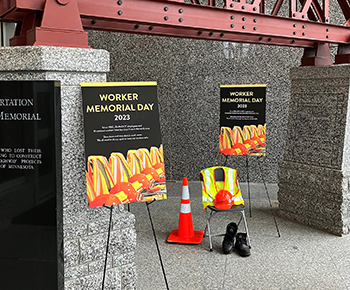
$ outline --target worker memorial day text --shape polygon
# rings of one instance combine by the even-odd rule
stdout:
[[[155,103],[148,103],[126,104],[120,104],[108,104],[104,105],[100,104],[91,105],[87,105],[86,109],[86,113],[93,113],[114,112],[120,112],[143,111],[152,111]],[[99,94],[100,100],[106,102],[113,102],[134,101],[138,101],[139,95],[136,93],[126,93],[124,94]]]

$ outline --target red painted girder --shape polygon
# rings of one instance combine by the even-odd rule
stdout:
[[[0,0],[1,1],[0,6],[0,17],[6,20],[16,21],[20,21],[24,18],[23,14],[24,14],[31,11],[42,11],[44,10],[45,0]]]
[[[196,39],[237,42],[261,44],[286,46],[305,47],[315,47],[315,41],[301,40],[293,40],[281,37],[271,37],[238,33],[213,32],[213,30],[191,29],[186,29],[179,27],[150,26],[149,24],[140,24],[115,22],[106,20],[98,20],[94,25],[94,29],[99,30],[131,33],[175,37],[180,37]],[[87,28],[91,25],[91,19],[82,19],[83,26]]]
[[[268,15],[260,13],[258,5],[264,2],[256,1],[251,4],[240,2],[227,1],[227,9],[186,3],[176,1],[154,0],[124,0],[120,1],[114,0],[77,0],[81,20],[84,28],[137,33],[145,33],[159,35],[205,39],[218,39],[228,41],[233,41],[307,47],[313,47],[315,42],[349,44],[350,38],[350,31],[349,27],[309,21],[299,18],[302,13],[298,12],[295,18],[290,18]],[[29,10],[42,12],[46,0],[10,0],[10,5],[6,6],[7,1],[2,0],[0,8],[0,14],[6,20],[12,20],[21,21]],[[7,13],[7,9],[16,6],[16,11],[12,10]],[[289,0],[292,5],[296,4],[296,0]],[[57,21],[57,29],[60,29],[60,21]],[[140,25],[140,29],[135,29],[136,24]],[[150,26],[154,26],[153,31],[149,30]],[[234,7],[229,6],[234,3]],[[96,23],[91,20],[96,19]],[[200,35],[199,31],[204,31]]]
[[[95,0],[78,0],[80,14],[83,20],[83,24],[84,28],[93,29],[100,29],[103,27],[97,24],[101,20],[115,21],[115,24],[112,23],[106,27],[111,30],[120,31],[125,31],[121,23],[130,23],[164,27],[158,30],[158,35],[166,35],[167,28],[172,30],[177,29],[177,36],[182,37],[187,37],[187,29],[205,30],[219,33],[219,32],[237,35],[241,35],[237,40],[239,42],[243,34],[247,37],[269,37],[273,39],[269,43],[274,45],[274,38],[287,39],[283,45],[290,45],[292,40],[310,42],[341,43],[348,44],[350,40],[350,29],[346,27],[311,21],[267,15],[253,12],[239,11],[206,6],[200,6],[191,4],[160,0],[126,0],[122,1],[122,5],[111,5],[116,2],[113,0],[105,0],[97,3]],[[96,24],[85,20],[86,19],[97,19]],[[128,29],[128,32],[136,32],[138,31]],[[202,38],[200,35],[196,38]],[[164,19],[168,16],[168,20]],[[230,25],[234,25],[233,29]]]
[[[1,0],[4,2],[11,5],[7,5],[7,7],[11,7],[15,6],[20,9],[25,10],[32,10],[41,11],[44,9],[45,1],[46,0],[13,0],[7,1]]]

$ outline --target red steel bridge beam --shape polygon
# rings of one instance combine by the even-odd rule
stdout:
[[[226,0],[222,7],[215,7],[215,0],[208,0],[208,5],[201,5],[199,0],[192,0],[190,4],[180,0],[31,0],[0,0],[0,20],[16,22],[19,24],[14,38],[11,39],[11,45],[47,45],[77,47],[88,47],[87,33],[82,29],[90,29],[199,39],[239,42],[274,45],[292,46],[306,48],[301,65],[324,65],[331,64],[329,49],[329,44],[338,44],[339,48],[336,63],[350,63],[350,27],[347,26],[350,21],[350,6],[348,0],[337,0],[346,20],[344,25],[329,24],[328,7],[328,0],[323,0],[322,5],[315,0],[301,0],[298,5],[296,0],[289,0],[289,17],[278,16],[284,0],[281,0],[277,0],[271,14],[265,14],[264,0],[253,0],[250,4],[243,0],[237,1]]]

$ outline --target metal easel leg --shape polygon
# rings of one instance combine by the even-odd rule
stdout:
[[[225,161],[223,166],[226,166],[228,158],[228,155],[224,155],[225,157]]]
[[[157,240],[157,239],[153,224],[150,211],[149,209],[149,205],[153,203],[156,200],[154,200],[150,202],[146,202],[146,204],[148,212],[151,225],[155,241],[156,246],[158,253],[159,258],[162,269],[165,282],[167,290],[169,290],[168,284],[166,276],[165,271],[163,264],[159,247]]]
[[[109,244],[111,229],[112,221],[113,209],[113,205],[110,206],[110,207],[103,205],[105,207],[109,209],[110,211],[110,215],[109,226],[107,242],[106,249],[106,253],[104,267],[103,277],[102,284],[102,290],[104,289],[105,280],[107,264],[108,254]]]
[[[250,239],[248,228],[246,220],[245,213],[244,211],[241,211],[243,219],[246,232],[247,236],[248,244],[249,248],[251,248],[251,244]]]
[[[247,178],[248,192],[249,208],[250,217],[252,217],[251,210],[251,204],[250,189],[249,173],[248,158],[248,157],[246,154],[246,164]]]
[[[265,189],[269,203],[271,211],[275,224],[278,235],[279,238],[280,236],[280,234],[276,219],[274,213],[272,206],[272,205],[268,191],[264,178],[262,172],[259,160],[258,159],[257,157],[257,161],[260,173]]]

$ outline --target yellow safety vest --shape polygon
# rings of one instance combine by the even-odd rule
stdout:
[[[237,171],[233,169],[226,167],[221,167],[224,171],[224,181],[216,181],[214,173],[215,169],[220,168],[220,166],[216,166],[209,168],[205,169],[200,172],[203,178],[202,185],[202,203],[205,210],[208,205],[214,205],[213,201],[214,201],[216,195],[221,189],[227,190],[232,193],[233,197],[233,205],[244,205],[244,200],[243,200],[237,178]]]

